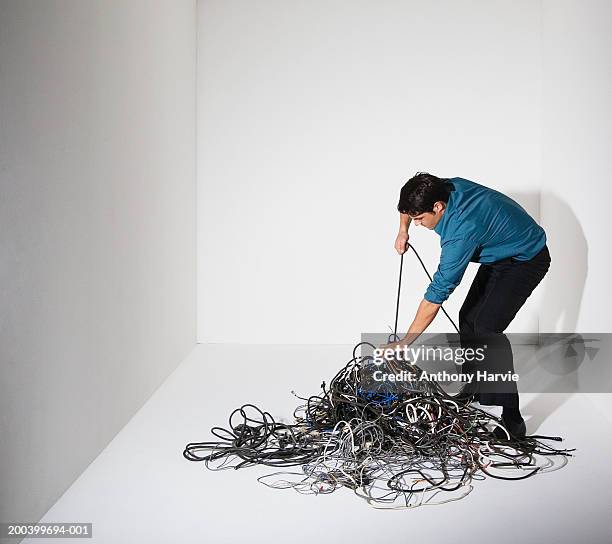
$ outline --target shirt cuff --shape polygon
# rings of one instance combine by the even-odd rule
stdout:
[[[424,299],[429,302],[437,304],[441,304],[446,301],[449,295],[447,294],[445,295],[439,292],[436,292],[430,285],[424,295]]]

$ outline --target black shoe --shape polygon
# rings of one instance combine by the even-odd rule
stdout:
[[[502,422],[504,426],[510,435],[510,440],[521,440],[525,438],[526,434],[526,426],[524,420],[517,421],[513,420],[504,419],[502,415]],[[504,430],[497,425],[493,431],[494,436],[498,439],[503,440],[508,440],[508,436]]]

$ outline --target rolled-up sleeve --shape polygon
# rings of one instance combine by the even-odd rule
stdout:
[[[450,295],[459,284],[471,259],[478,247],[478,243],[470,238],[456,238],[445,240],[442,246],[439,265],[428,288],[425,293],[424,298],[430,302],[438,304],[442,304]]]

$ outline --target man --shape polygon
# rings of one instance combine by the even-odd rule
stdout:
[[[503,333],[548,270],[550,261],[545,232],[519,204],[504,194],[463,178],[439,178],[428,173],[418,173],[401,188],[398,210],[400,214],[400,226],[394,247],[401,255],[406,251],[409,238],[408,230],[411,223],[433,230],[440,236],[441,252],[439,265],[426,291],[406,336],[389,347],[410,345],[433,321],[441,305],[459,284],[470,261],[481,263],[459,314],[459,327],[462,347],[487,346],[488,355],[477,369],[492,372],[513,371],[511,345]],[[507,430],[516,438],[524,438],[526,430],[519,408],[518,390],[514,381],[502,391],[499,385],[473,381],[458,396],[463,401],[474,399],[485,405],[503,405],[502,419]],[[473,374],[474,366],[464,369]]]

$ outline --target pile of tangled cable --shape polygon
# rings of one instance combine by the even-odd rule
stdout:
[[[261,465],[284,468],[257,480],[273,488],[292,488],[301,493],[312,494],[330,493],[341,487],[348,488],[376,508],[410,508],[459,500],[472,491],[474,481],[488,477],[512,480],[522,479],[563,467],[574,450],[554,449],[542,440],[562,440],[558,437],[530,436],[523,439],[499,438],[492,432],[497,427],[503,428],[502,420],[472,405],[457,402],[434,381],[414,383],[377,391],[367,385],[372,363],[372,357],[357,355],[358,344],[349,363],[339,371],[327,389],[323,381],[321,394],[302,399],[306,402],[295,410],[295,424],[279,423],[268,413],[251,404],[245,404],[230,414],[228,429],[215,427],[210,431],[219,440],[187,444],[182,455],[190,461],[200,461],[213,470]],[[301,472],[286,471],[286,467],[301,466]]]

